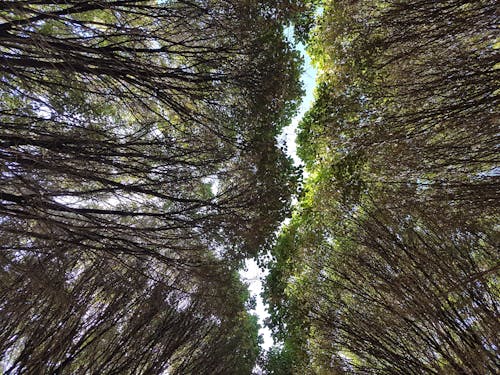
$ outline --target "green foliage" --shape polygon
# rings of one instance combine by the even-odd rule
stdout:
[[[298,173],[275,139],[296,111],[302,90],[299,81],[301,59],[285,39],[282,31],[303,5],[296,0],[297,10],[279,1],[139,1],[127,2],[4,2],[0,11],[0,276],[0,361],[3,373],[114,374],[250,374],[259,354],[258,320],[247,312],[252,305],[247,288],[239,280],[237,271],[245,258],[252,257],[269,247],[277,227],[288,213],[291,197],[298,182]]]
[[[299,152],[309,174],[289,225],[285,227],[271,253],[270,270],[264,295],[270,306],[270,326],[276,339],[284,344],[283,349],[274,348],[267,356],[268,373],[309,374],[439,374],[494,373],[499,361],[496,317],[500,298],[498,291],[498,161],[494,151],[498,142],[498,93],[494,83],[499,78],[493,62],[499,56],[494,44],[495,5],[493,1],[353,1],[333,0],[323,3],[323,13],[311,34],[308,50],[320,74],[314,104],[299,125]]]
[[[264,362],[264,369],[266,374],[275,375],[288,375],[292,373],[293,369],[293,354],[287,347],[287,342],[282,348],[280,348],[275,346],[269,349],[266,355]]]

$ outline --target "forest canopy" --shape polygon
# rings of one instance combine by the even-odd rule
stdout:
[[[268,374],[493,374],[499,369],[499,225],[499,120],[497,2],[485,0],[353,1],[333,0],[323,2],[322,12],[310,36],[308,50],[319,72],[314,105],[299,123],[298,150],[309,174],[289,224],[282,230],[272,253],[264,295],[270,306],[269,326],[280,344],[268,352],[264,361]]]
[[[499,72],[498,9],[494,0],[187,0],[31,1],[7,0],[0,7],[0,368],[2,374],[150,374],[205,375],[460,374],[494,374],[500,366],[499,201]],[[314,103],[299,123],[296,140],[306,179],[277,139],[296,114],[301,100],[302,57],[286,33],[293,28],[296,43],[304,43],[318,72]],[[276,345],[264,351],[253,299],[239,273],[246,260],[254,258],[268,271],[262,295],[268,305],[268,325]]]
[[[248,312],[249,294],[237,275],[243,261],[268,247],[275,229],[287,213],[297,179],[294,167],[274,138],[289,121],[300,98],[300,57],[283,37],[283,28],[294,13],[290,4],[282,2],[187,1],[5,1],[0,11],[0,159],[0,248],[0,367],[2,373],[115,374],[165,373],[174,374],[251,374],[259,349],[257,318]]]

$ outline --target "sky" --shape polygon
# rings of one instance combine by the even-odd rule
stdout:
[[[307,54],[304,45],[301,43],[297,43],[297,48],[304,58],[304,71],[301,76],[301,80],[305,94],[302,99],[301,105],[297,114],[293,119],[290,125],[284,128],[279,140],[280,141],[285,141],[287,145],[287,153],[293,158],[295,165],[299,165],[302,162],[296,153],[296,132],[297,126],[303,116],[312,105],[314,98],[314,90],[317,71],[311,64],[311,60]]]
[[[302,163],[296,152],[296,132],[297,126],[303,116],[312,105],[314,98],[314,91],[316,76],[317,72],[311,64],[311,61],[306,52],[303,44],[298,43],[297,48],[304,58],[304,71],[301,76],[301,80],[305,93],[297,114],[293,119],[290,125],[284,128],[282,133],[279,137],[277,141],[286,143],[288,155],[293,159],[295,165],[297,166]],[[268,315],[260,295],[262,291],[262,283],[268,272],[267,270],[262,271],[257,265],[256,260],[246,260],[246,270],[240,272],[241,279],[248,284],[251,295],[256,298],[256,308],[254,312],[259,318],[260,329],[258,334],[262,335],[264,341],[262,347],[265,350],[269,349],[273,343],[270,330],[264,326],[264,321]],[[285,31],[286,36],[293,44],[293,31],[288,27]]]

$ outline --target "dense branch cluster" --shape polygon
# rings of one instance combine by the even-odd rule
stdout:
[[[265,294],[270,304],[270,325],[284,345],[267,353],[267,372],[274,374],[494,374],[500,362],[498,337],[500,316],[498,230],[499,168],[498,77],[497,9],[495,1],[391,1],[327,1],[311,40],[310,51],[321,73],[316,93],[316,102],[300,124],[299,151],[310,174],[292,221],[283,231],[274,249]]]
[[[281,35],[287,15],[281,3],[214,1],[119,1],[4,1],[0,13],[0,247],[0,366],[2,373],[145,373],[194,374],[250,373],[258,351],[256,320],[244,310],[247,293],[234,274],[242,259],[264,248],[286,211],[296,181],[290,161],[276,144],[275,136],[292,115],[300,92],[298,58]]]

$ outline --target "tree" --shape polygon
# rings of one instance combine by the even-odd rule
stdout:
[[[497,342],[498,290],[498,207],[498,160],[494,151],[498,140],[498,92],[494,83],[498,77],[497,61],[498,47],[494,41],[495,4],[491,1],[339,1],[324,2],[323,14],[312,34],[308,48],[320,72],[315,103],[299,125],[299,152],[309,173],[290,225],[282,230],[280,240],[273,249],[265,295],[270,305],[270,324],[277,340],[282,341],[292,359],[283,364],[296,374],[368,374],[433,373],[437,374],[490,373],[498,366]],[[269,365],[277,362],[270,356]]]
[[[0,13],[0,122],[1,187],[0,192],[2,305],[0,309],[2,366],[5,373],[38,372],[145,373],[199,374],[248,373],[255,361],[258,344],[255,321],[245,310],[240,285],[233,275],[244,257],[256,254],[267,242],[285,213],[296,181],[290,161],[277,146],[275,136],[294,110],[300,93],[298,56],[283,39],[282,30],[286,17],[263,9],[277,9],[279,4],[219,1],[136,1],[5,2]]]

